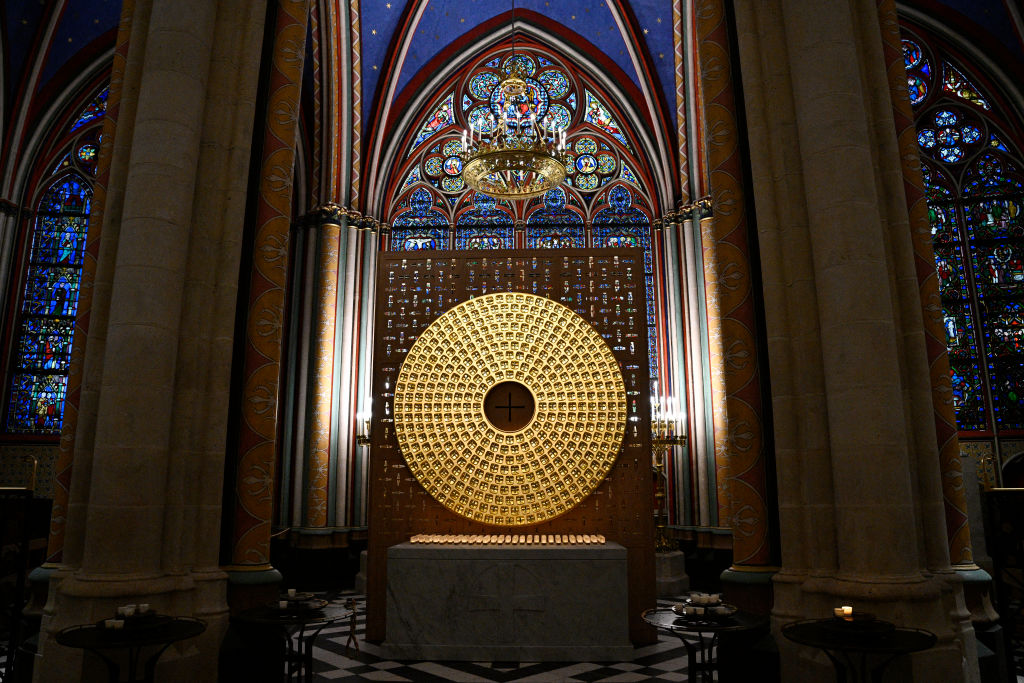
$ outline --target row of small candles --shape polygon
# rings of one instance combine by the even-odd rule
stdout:
[[[494,535],[418,534],[410,538],[410,543],[434,543],[455,544],[488,545],[508,544],[517,545],[553,545],[602,544],[606,542],[605,536],[598,534],[542,534]]]
[[[834,609],[834,616],[840,618],[848,619],[852,619],[853,615],[853,607],[848,605],[844,606],[836,607]]]
[[[130,604],[117,607],[116,612],[117,616],[113,618],[104,620],[103,623],[104,628],[115,630],[124,629],[125,619],[138,615],[144,615],[149,613],[151,606],[147,603]]]
[[[536,113],[532,112],[527,116],[517,115],[497,119],[490,113],[486,114],[485,120],[477,122],[471,120],[468,131],[463,131],[461,139],[462,149],[468,152],[473,144],[481,145],[494,140],[508,133],[508,124],[514,122],[515,126],[513,132],[522,135],[535,137],[540,141],[553,145],[558,152],[565,149],[566,132],[564,128],[557,128],[554,119],[547,117],[538,121]],[[484,140],[487,134],[491,134],[489,140]]]

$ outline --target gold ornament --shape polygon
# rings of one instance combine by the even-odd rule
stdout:
[[[607,475],[621,449],[627,417],[625,387],[619,365],[607,344],[588,322],[563,305],[540,296],[520,293],[497,293],[471,299],[449,310],[422,332],[407,355],[395,384],[394,417],[397,441],[412,473],[432,496],[453,512],[480,522],[498,525],[523,525],[541,522],[565,513],[588,496]]]

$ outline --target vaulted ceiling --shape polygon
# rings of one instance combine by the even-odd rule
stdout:
[[[451,59],[452,47],[493,31],[496,23],[508,23],[508,16],[522,17],[540,31],[567,44],[585,44],[588,51],[601,53],[619,76],[629,79],[638,92],[646,90],[660,101],[647,104],[663,112],[671,126],[675,116],[675,59],[673,43],[673,3],[668,0],[510,0],[506,3],[493,0],[363,0],[359,3],[364,121],[382,106],[386,108],[424,80],[424,71],[444,67],[438,60]],[[81,72],[112,51],[121,7],[121,0],[16,0],[0,4],[1,58],[0,115],[4,154],[16,153],[21,143],[12,144],[12,133],[23,121],[30,121],[61,92],[80,82]],[[1024,64],[1021,12],[1013,0],[917,0],[899,5],[963,30],[983,48],[990,44],[1002,57]]]

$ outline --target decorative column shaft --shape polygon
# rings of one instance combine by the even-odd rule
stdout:
[[[266,112],[248,304],[246,315],[243,386],[234,490],[236,498],[232,526],[230,571],[272,571],[269,554],[277,449],[278,406],[289,232],[292,208],[292,184],[309,0],[279,0]]]
[[[340,206],[326,205],[317,212],[315,220],[317,245],[316,272],[314,280],[313,304],[314,308],[310,366],[309,422],[308,451],[305,458],[305,500],[303,526],[308,529],[328,526],[331,447],[333,416],[335,364],[335,345],[338,314],[337,308],[340,261],[339,242],[345,215]]]
[[[705,280],[711,355],[716,464],[718,469],[720,523],[732,529],[734,569],[768,567],[774,563],[777,549],[772,548],[771,491],[764,433],[761,375],[755,331],[757,323],[752,284],[751,247],[743,182],[743,167],[730,50],[730,39],[724,0],[699,0],[695,6],[707,148],[707,159],[714,216],[701,222],[706,267]]]

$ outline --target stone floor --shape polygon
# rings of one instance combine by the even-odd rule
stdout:
[[[348,623],[323,630],[314,650],[316,681],[334,681],[497,682],[517,681],[544,682],[596,682],[687,681],[687,651],[678,638],[662,635],[657,643],[636,650],[636,658],[630,662],[575,663],[553,662],[541,663],[519,662],[441,662],[391,661],[382,656],[380,648],[362,640],[365,618],[363,596],[333,596],[357,599],[357,621],[356,634],[359,641],[359,651],[345,647],[349,634]],[[667,606],[679,601],[661,601]]]
[[[356,600],[357,614],[355,634],[359,644],[359,650],[346,646],[349,636],[349,622],[323,630],[314,650],[314,679],[319,682],[383,681],[442,682],[562,682],[637,682],[688,681],[686,650],[677,638],[660,633],[658,643],[638,649],[632,662],[572,663],[488,662],[442,662],[392,661],[385,657],[380,648],[362,639],[365,625],[365,604],[362,594],[334,594],[325,596],[338,601]],[[1024,683],[1024,645],[1020,645],[1016,653],[1017,683]],[[0,681],[4,681],[5,657],[0,652]],[[679,600],[661,600],[661,606],[668,606]]]

